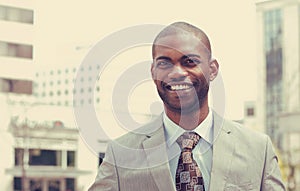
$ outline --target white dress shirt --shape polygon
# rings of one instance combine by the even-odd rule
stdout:
[[[191,131],[198,133],[201,137],[200,141],[192,151],[194,160],[196,161],[199,167],[203,177],[204,181],[205,190],[209,190],[210,175],[212,164],[212,157],[213,149],[212,151],[213,135],[213,127],[212,129],[213,121],[213,117],[210,109],[207,116],[200,125]],[[176,141],[178,137],[182,135],[186,130],[185,130],[176,124],[164,113],[163,119],[163,123],[164,123],[167,147],[167,152],[169,160],[169,164],[172,177],[175,185],[175,179],[179,156],[181,152],[180,148]]]

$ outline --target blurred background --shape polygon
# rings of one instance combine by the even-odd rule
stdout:
[[[147,60],[151,64],[151,46],[147,45],[131,48],[118,54],[110,60],[109,66],[98,76],[93,75],[93,71],[99,71],[103,62],[87,66],[81,66],[82,61],[95,44],[105,37],[124,28],[138,25],[155,24],[166,25],[176,21],[187,21],[205,30],[212,41],[213,56],[217,58],[220,64],[220,77],[224,84],[226,101],[225,106],[225,116],[257,131],[268,134],[271,138],[278,156],[282,175],[289,190],[300,190],[300,34],[300,0],[269,0],[263,1],[243,0],[231,0],[222,2],[214,0],[208,2],[203,0],[186,2],[162,1],[116,1],[104,2],[93,0],[36,1],[0,0],[0,171],[0,191],[85,191],[93,182],[97,172],[97,168],[105,155],[107,141],[121,135],[127,131],[112,112],[112,91],[119,76],[130,67],[139,62]],[[153,84],[149,78],[139,84],[130,95],[118,95],[128,97],[129,103],[128,108],[135,120],[142,124],[161,112],[162,107],[149,108],[153,103],[160,102]],[[80,132],[74,116],[74,108],[83,108],[93,105],[101,124],[106,128],[102,134],[97,135],[97,149],[92,149]],[[73,88],[76,79],[83,84],[80,89]],[[76,75],[79,70],[85,75],[77,79]]]

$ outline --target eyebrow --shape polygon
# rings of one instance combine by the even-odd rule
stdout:
[[[172,59],[166,56],[160,56],[154,60],[157,60],[155,61],[160,60],[169,60],[170,61]]]
[[[186,54],[188,55],[183,55],[182,59],[183,57],[183,59],[191,57],[196,57],[201,58],[201,56],[196,54]]]
[[[186,54],[188,55],[183,55],[181,59],[186,59],[187,58],[194,57],[201,58],[201,56],[196,54]],[[160,60],[166,60],[171,61],[171,58],[170,58],[166,56],[160,56],[154,60],[157,60],[155,61]]]

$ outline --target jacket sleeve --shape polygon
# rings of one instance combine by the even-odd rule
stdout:
[[[280,171],[279,169],[277,156],[276,156],[273,148],[272,143],[269,137],[267,137],[266,149],[265,152],[266,152],[265,159],[265,163],[263,172],[263,176],[261,187],[261,191],[286,191],[285,186],[282,180]]]
[[[104,160],[100,166],[98,170],[98,173],[96,177],[95,181],[88,191],[117,191],[119,190],[118,175],[116,166],[114,160],[115,162],[115,160],[111,143],[109,143],[106,151]]]

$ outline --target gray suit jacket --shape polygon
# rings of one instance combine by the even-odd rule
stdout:
[[[240,125],[223,119],[215,113],[213,113],[214,118],[213,123],[214,133],[213,158],[209,191],[219,191],[228,190],[232,191],[243,190],[248,191],[252,190],[273,191],[280,191],[285,190],[278,167],[277,158],[274,153],[271,141],[267,135],[261,134],[240,126]],[[89,191],[141,191],[171,191],[175,190],[175,184],[171,176],[166,147],[163,123],[161,115],[159,118],[152,122],[109,143],[104,161],[100,167],[94,184],[90,187]]]

